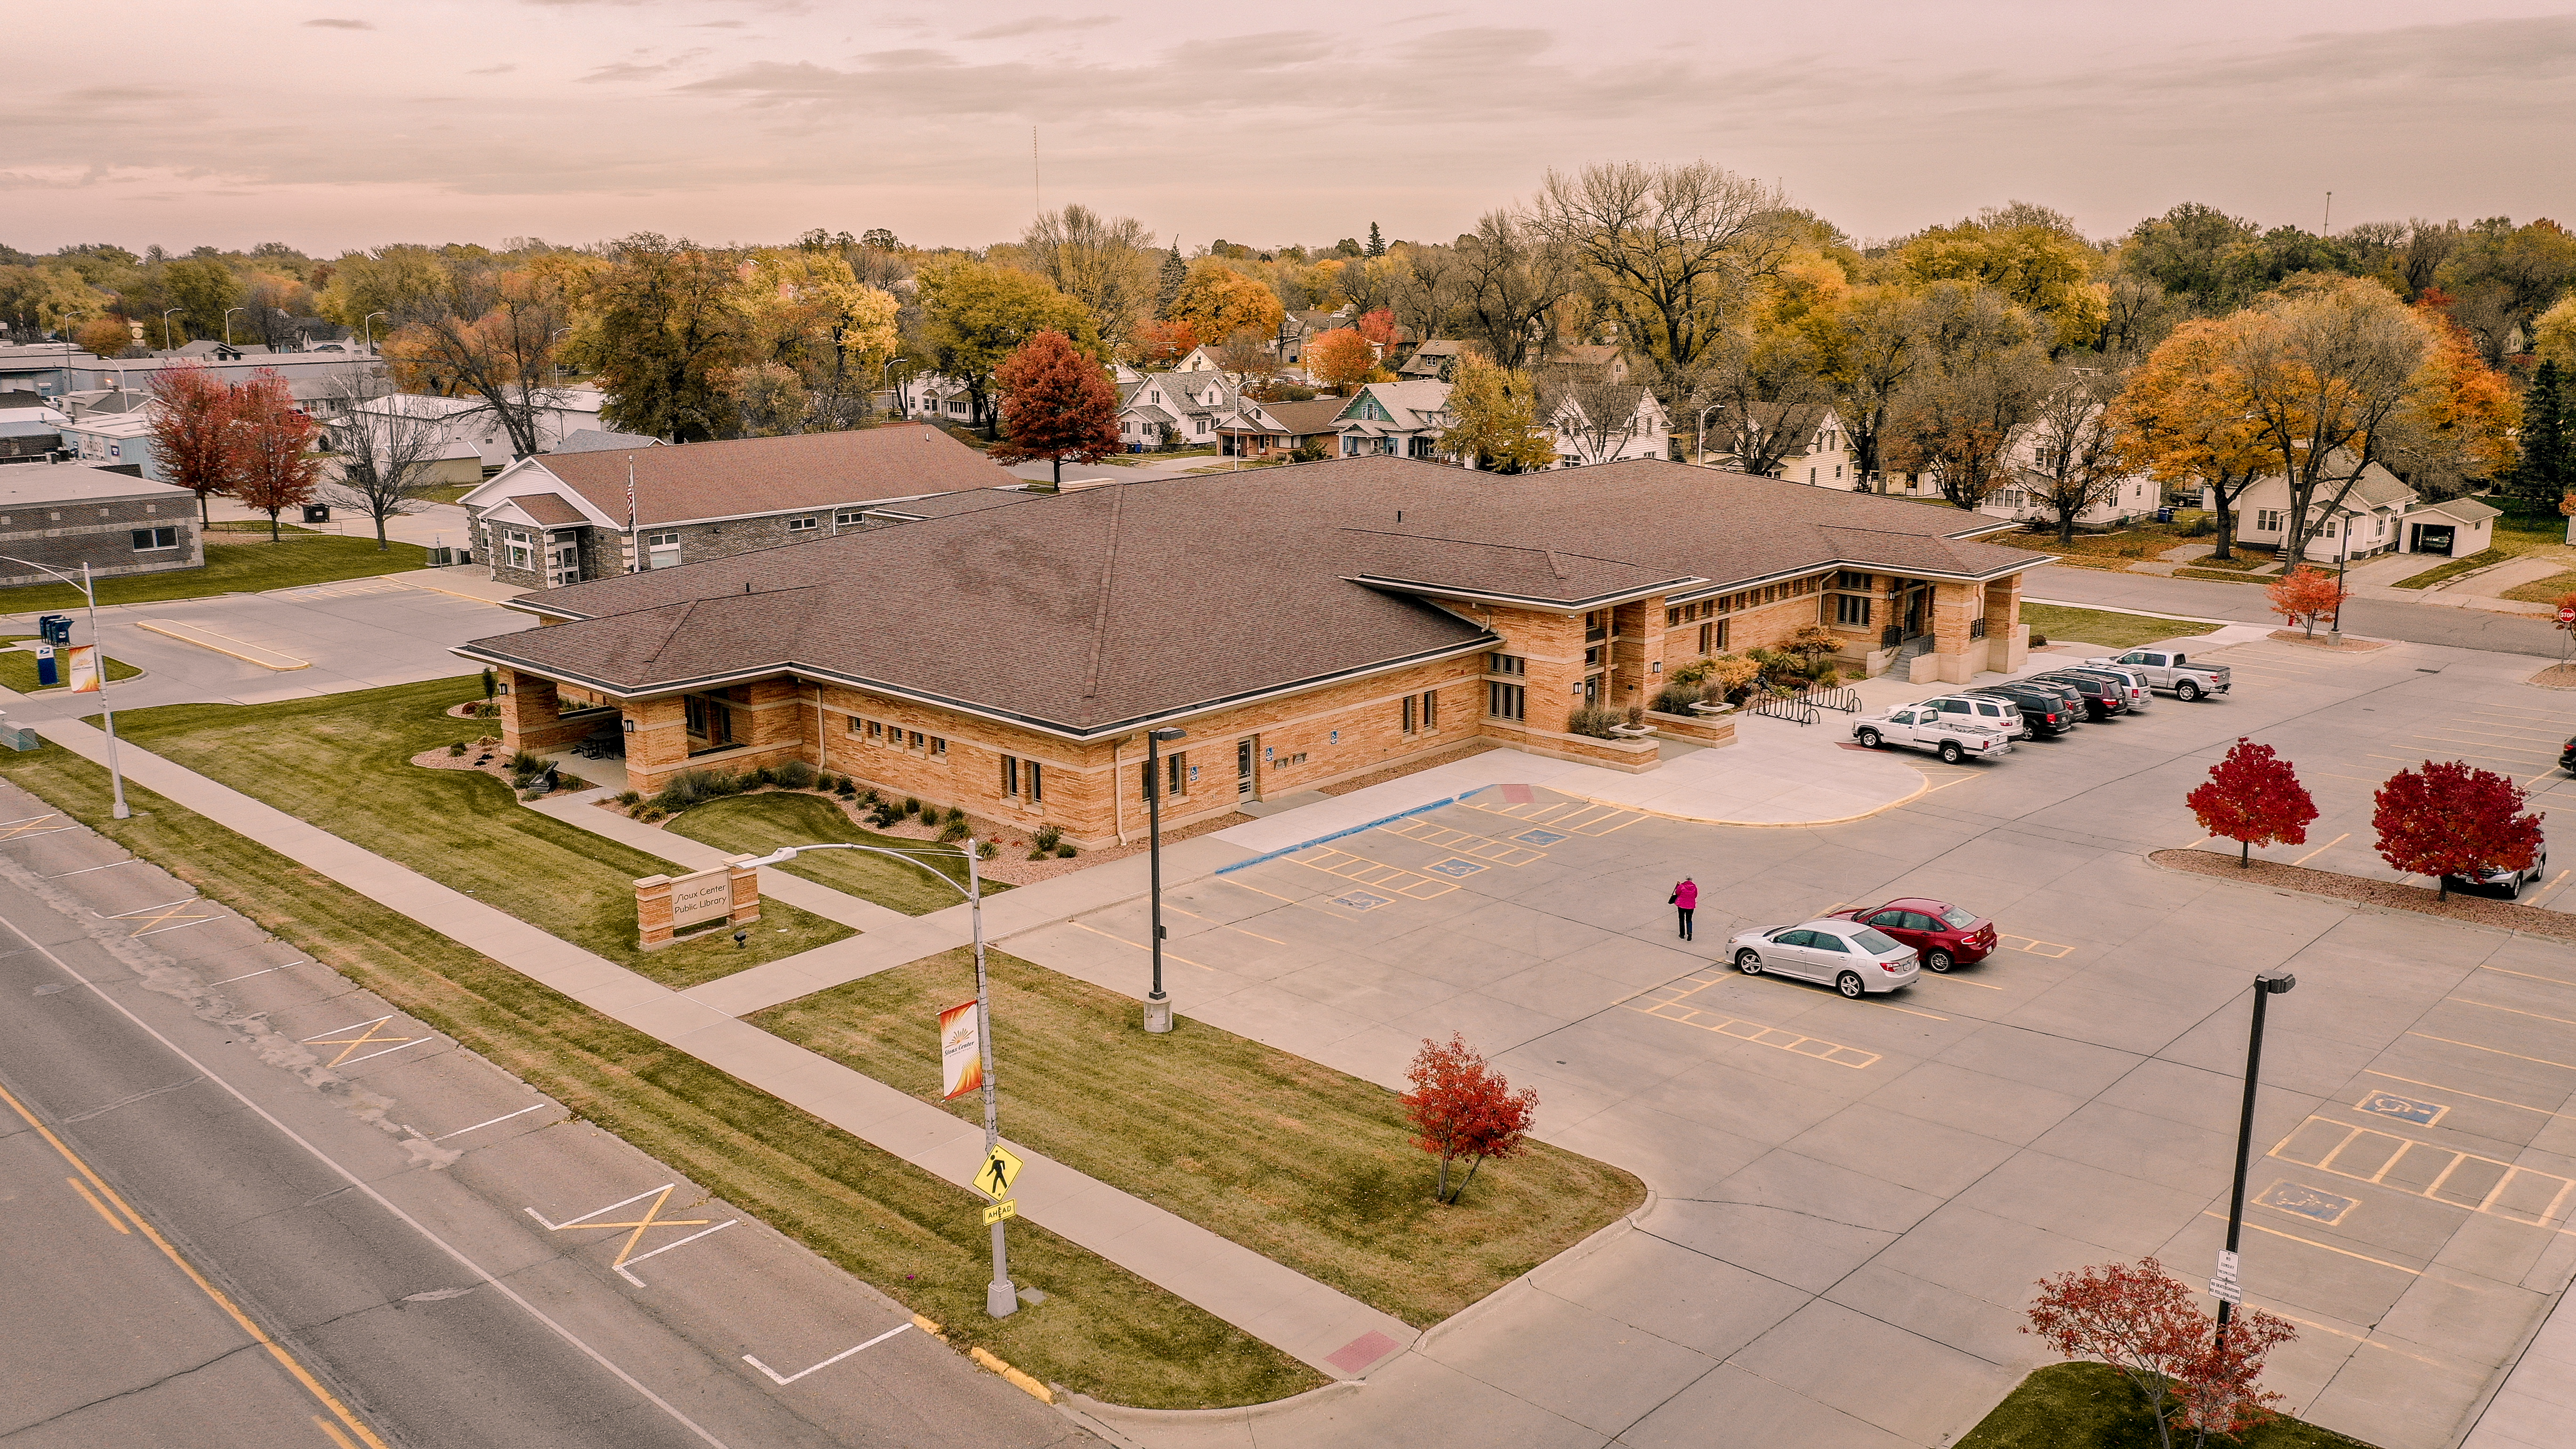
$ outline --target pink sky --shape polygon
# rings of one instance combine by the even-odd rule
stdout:
[[[975,245],[1017,234],[1033,209],[1029,128],[1040,128],[1044,199],[1137,216],[1168,241],[1328,242],[1379,221],[1389,237],[1446,238],[1532,188],[1545,169],[1597,159],[1705,159],[1768,179],[1859,237],[1886,237],[2016,198],[2057,206],[2103,236],[2187,198],[2313,229],[2332,189],[2335,226],[2369,219],[2552,215],[2576,223],[2576,111],[2576,16],[2510,0],[2387,1],[1817,0],[1807,4],[1527,3],[1408,9],[1330,0],[1264,9],[1147,0],[1114,8],[881,7],[723,0],[138,1],[80,22],[92,41],[17,68],[0,99],[0,242],[35,251],[85,241],[238,247],[276,239],[319,254],[395,241],[587,240],[646,229],[716,241],[780,240],[806,228],[890,228],[907,241]]]

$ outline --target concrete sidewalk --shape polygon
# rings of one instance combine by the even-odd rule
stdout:
[[[669,861],[689,872],[722,867],[730,858],[727,852],[681,835],[634,821],[620,812],[598,808],[597,802],[611,794],[606,790],[586,790],[528,802],[531,809]],[[914,918],[889,908],[770,867],[758,871],[759,889],[764,895],[866,933],[909,924]]]
[[[2566,1443],[2568,1417],[2576,1413],[2576,1312],[2563,1297],[2463,1440],[2459,1449],[2553,1449]]]
[[[119,754],[127,778],[603,1013],[690,1054],[964,1189],[983,1160],[980,1128],[539,930],[531,925],[175,763],[124,743]],[[1415,1341],[1410,1326],[1231,1241],[1026,1148],[1014,1145],[1027,1164],[1014,1192],[1022,1215],[1337,1379],[1358,1377]],[[43,737],[95,762],[104,762],[105,734],[72,720],[47,723]]]

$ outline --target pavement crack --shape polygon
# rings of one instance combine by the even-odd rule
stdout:
[[[149,1392],[164,1385],[211,1368],[239,1355],[257,1352],[261,1346],[254,1342],[241,1344],[198,1362],[172,1370],[144,1383],[71,1406],[41,1420],[34,1421],[0,1432],[0,1439],[9,1439],[44,1428],[101,1406]]]
[[[152,1097],[191,1086],[203,1080],[202,1076],[192,1075],[180,1081],[135,1093],[80,1113],[66,1116],[60,1119],[65,1125],[87,1121]]]

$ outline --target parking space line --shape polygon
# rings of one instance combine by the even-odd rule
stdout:
[[[1627,1009],[1759,1045],[1861,1071],[1881,1061],[1883,1055],[1782,1028],[1684,1004],[1688,998],[1728,977],[1722,973],[1689,977],[1652,990],[1676,992],[1663,1000],[1642,1004],[1634,1000],[1623,1003]]]
[[[308,1045],[343,1045],[343,1051],[324,1065],[329,1068],[371,1059],[432,1038],[411,1038],[378,1035],[376,1030],[395,1018],[392,1014],[377,1019],[335,1029],[301,1041]],[[351,1055],[361,1047],[378,1043],[391,1043],[380,1050],[352,1059]],[[359,1030],[360,1035],[354,1038],[336,1034]]]
[[[2461,1046],[2540,1064],[2576,1071],[2576,1065],[2542,1058],[2527,1056],[2477,1044],[2410,1030],[2407,1035]]]
[[[2061,959],[2071,954],[2075,947],[2067,944],[2050,942],[2013,934],[1998,932],[1998,943],[2017,942],[2022,943],[2010,948],[2024,953],[2037,955],[2047,959]]]
[[[1954,974],[1940,973],[1927,973],[1917,979],[1934,981],[2000,991],[2006,989],[2001,985],[1963,978]]]
[[[131,1236],[131,1230],[110,1211],[104,1202],[76,1177],[67,1177],[64,1181],[103,1218],[109,1226],[122,1235]]]
[[[1461,805],[1537,825],[1544,825],[1550,830],[1596,837],[1612,833],[1647,817],[1643,813],[1580,798],[1518,804],[1491,804],[1477,800],[1461,800]]]
[[[201,903],[202,897],[192,896],[181,900],[110,914],[92,912],[104,920],[137,921],[137,928],[129,933],[129,938],[155,932],[156,928],[167,929],[166,923],[176,920],[194,924],[214,917],[181,914],[186,906]]]
[[[2576,1118],[2576,1114],[2554,1111],[2508,1100],[2495,1098],[2451,1086],[2408,1078],[2372,1069],[2363,1069],[2365,1074],[2467,1097],[2492,1104],[2509,1106],[2552,1118],[2565,1117]]]
[[[2444,998],[2447,1003],[2473,1006],[2532,1017],[2561,1024],[2576,1025],[2576,1019],[2565,1018],[2453,996]]]
[[[141,862],[142,857],[131,856],[126,859],[43,877],[45,879],[61,879],[67,877]]]
[[[2302,866],[2309,860],[2349,838],[2352,832],[2345,832],[2334,839],[2301,856],[2291,863],[2295,866]]]
[[[311,964],[300,959],[228,979],[207,984],[211,986],[218,986],[252,978],[276,971],[287,969],[296,965]]]
[[[1080,921],[1070,921],[1066,923],[1140,951],[1151,951],[1148,947],[1140,943],[1136,943],[1090,926]],[[1213,971],[1217,969],[1177,955],[1167,949],[1162,953],[1165,959],[1193,966],[1200,969]]]
[[[2537,907],[2561,887],[2576,871],[2563,870],[2539,894],[2534,897],[2530,904]]]
[[[1860,1004],[1904,1013],[1946,1022],[1952,1018],[1912,1008],[1897,1006],[1891,1003],[1870,1001],[1863,997]]]
[[[1411,899],[1428,900],[1458,889],[1457,884],[1324,845],[1315,845],[1280,858],[1284,861],[1369,886],[1389,890]]]
[[[2423,1276],[2423,1270],[2414,1269],[2250,1221],[2245,1221],[2243,1227],[2298,1242],[2330,1252],[2388,1268],[2413,1276]],[[2204,1209],[2203,1216],[2225,1221],[2227,1215]]]
[[[1424,817],[1409,817],[1399,821],[1377,826],[1377,830],[1442,850],[1514,868],[1548,858],[1544,851],[1433,823]]]
[[[2357,1126],[2313,1114],[2265,1154],[2270,1157],[2474,1212],[2548,1230],[2576,1186],[2576,1180],[2475,1153],[2441,1147],[2380,1128]],[[2405,1180],[2389,1181],[2389,1175],[2419,1149],[2437,1159],[2447,1151],[2450,1158],[2421,1186]],[[2313,1159],[2288,1150],[2313,1123],[2345,1131],[2333,1147]],[[2479,1194],[2474,1202],[2443,1191],[2465,1168],[2478,1175],[2492,1169],[2493,1179],[2470,1188]],[[2363,1161],[2348,1167],[2337,1165],[2340,1158],[2358,1145],[2365,1151],[2387,1151],[2377,1144],[2382,1141],[2398,1144],[2368,1173]],[[2528,1203],[2544,1192],[2547,1200],[2536,1210],[2505,1205],[2509,1193],[2526,1178],[2533,1185],[2516,1193],[2514,1202]]]
[[[1224,929],[1232,930],[1263,941],[1284,946],[1288,944],[1279,940],[1246,930],[1233,924],[1216,920],[1171,904],[1167,900],[1164,909],[1200,920],[1207,921]]]
[[[2474,969],[2513,976],[2524,979],[2530,979],[2563,986],[2576,986],[2576,982],[2533,973],[2512,970],[2485,964],[2481,964]]]
[[[796,1373],[782,1376],[755,1356],[745,1354],[744,1360],[759,1369],[778,1385],[785,1386],[821,1369],[830,1367],[913,1327],[912,1323],[904,1323],[890,1330]]]
[[[475,1131],[533,1112],[541,1110],[549,1104],[539,1103],[511,1113],[462,1128],[428,1139],[433,1142],[443,1141],[453,1137]]]
[[[358,1449],[357,1445],[327,1419],[315,1414],[311,1420],[330,1438],[337,1449]]]

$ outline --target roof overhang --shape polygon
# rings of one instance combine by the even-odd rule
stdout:
[[[514,657],[505,650],[459,645],[450,651],[468,660],[516,670],[575,685],[621,701],[639,701],[732,686],[786,674],[928,704],[980,719],[1021,727],[1072,743],[1092,743],[1222,709],[1234,708],[1419,665],[1485,652],[1502,640],[1486,630],[1477,636],[1435,649],[1278,683],[1090,726],[1078,726],[880,679],[812,667],[790,659],[724,672],[641,685],[624,684]]]
[[[1687,576],[1591,596],[1576,598],[1552,598],[1473,589],[1452,585],[1367,575],[1345,576],[1350,582],[1391,591],[1486,604],[1529,608],[1562,613],[1595,609],[1666,593],[1678,588],[1708,583],[1705,579]]]

